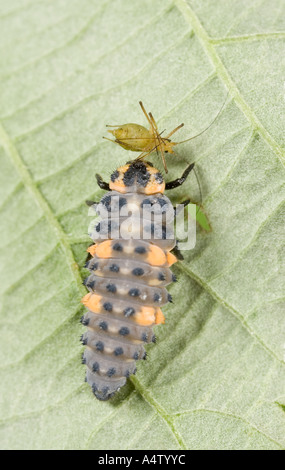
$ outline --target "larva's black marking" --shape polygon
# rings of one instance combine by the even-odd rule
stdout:
[[[115,243],[113,246],[113,250],[120,252],[123,251],[122,245],[119,243]]]
[[[103,322],[100,322],[99,326],[102,330],[106,331],[108,328],[108,323],[105,321],[101,321]]]
[[[103,305],[104,310],[105,310],[109,312],[111,312],[113,308],[112,305],[112,303],[110,302],[105,302]]]
[[[128,169],[125,173],[123,179],[124,184],[128,187],[134,185],[135,179],[137,179],[138,184],[141,186],[145,187],[149,181],[150,179],[150,174],[144,162],[136,161],[135,161],[130,164]]]
[[[116,171],[112,173],[111,177],[111,181],[113,182],[118,178],[119,174],[118,170],[116,170]]]
[[[135,252],[141,254],[145,254],[146,252],[146,248],[142,246],[138,246],[135,248]]]
[[[131,307],[127,307],[124,311],[124,315],[127,317],[129,317],[133,315],[134,315],[135,311],[135,309]]]
[[[177,260],[170,252],[177,244],[173,233],[168,234],[169,222],[175,218],[174,209],[170,201],[163,193],[165,185],[162,175],[150,165],[142,161],[134,161],[112,172],[110,184],[105,183],[99,175],[95,176],[102,189],[111,189],[96,205],[96,209],[102,220],[96,225],[90,235],[97,243],[93,251],[88,249],[92,255],[92,259],[84,266],[91,272],[84,283],[89,292],[82,300],[88,309],[80,321],[88,328],[81,339],[86,347],[81,360],[87,367],[86,380],[99,400],[106,400],[112,397],[118,389],[124,385],[128,377],[136,372],[136,360],[146,359],[145,344],[157,341],[152,329],[155,324],[161,323],[165,320],[159,307],[173,300],[165,287],[177,279],[168,267]],[[137,206],[139,220],[145,232],[138,232],[130,239],[112,237],[113,229],[120,228],[130,209]],[[162,214],[162,223],[160,228],[152,217],[157,214]],[[161,238],[156,237],[158,227],[161,231]],[[182,180],[187,176],[185,171]],[[178,180],[174,180],[175,188]],[[147,238],[141,235],[147,233]],[[135,225],[132,232],[137,230]]]

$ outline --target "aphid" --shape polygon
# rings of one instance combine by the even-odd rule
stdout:
[[[144,159],[154,151],[158,152],[159,150],[162,159],[164,168],[166,173],[168,172],[164,153],[174,153],[173,147],[180,144],[191,140],[203,134],[215,121],[221,112],[227,99],[228,94],[220,110],[212,122],[204,129],[199,133],[185,140],[178,142],[172,142],[170,139],[171,136],[184,126],[183,122],[170,132],[166,137],[162,137],[163,131],[159,132],[157,124],[151,112],[147,113],[141,100],[139,103],[144,114],[151,128],[148,129],[138,124],[131,123],[120,125],[108,125],[105,127],[113,127],[117,129],[107,130],[116,138],[113,140],[105,137],[103,138],[119,145],[125,149],[136,152],[142,152],[136,159],[140,160]]]
[[[178,260],[172,252],[176,246],[174,232],[166,237],[169,221],[175,217],[175,211],[170,200],[164,195],[164,191],[181,186],[194,167],[193,163],[186,168],[181,178],[165,183],[162,175],[151,163],[139,160],[132,160],[112,173],[109,183],[103,181],[100,176],[96,174],[98,185],[103,189],[108,191],[95,206],[97,211],[101,213],[103,208],[107,215],[95,226],[90,238],[98,241],[87,250],[92,257],[85,267],[90,271],[90,276],[83,282],[90,292],[81,299],[88,310],[82,318],[82,323],[87,326],[87,330],[82,336],[82,341],[86,348],[83,354],[82,361],[87,367],[86,381],[90,384],[95,395],[100,400],[108,400],[124,385],[128,377],[136,372],[136,361],[147,357],[143,344],[154,342],[155,338],[152,327],[157,324],[164,323],[164,317],[160,307],[173,300],[165,287],[176,280],[169,267]],[[144,237],[140,232],[142,226],[135,223],[132,234],[133,239],[113,238],[111,232],[115,226],[121,227],[125,220],[120,211],[123,207],[126,213],[134,205],[137,209],[137,222],[141,221],[148,236]],[[161,239],[155,237],[157,226],[150,215],[160,207],[162,214]],[[101,238],[97,240],[99,230]],[[139,233],[135,233],[139,225]]]

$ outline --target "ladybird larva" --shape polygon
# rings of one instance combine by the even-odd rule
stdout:
[[[165,287],[176,279],[169,267],[178,260],[172,252],[176,245],[175,235],[171,230],[167,232],[169,224],[175,216],[175,211],[170,200],[163,194],[165,189],[171,189],[183,184],[195,164],[188,165],[181,178],[166,184],[160,172],[148,162],[134,160],[119,168],[111,174],[110,183],[105,183],[98,174],[97,180],[100,187],[109,190],[96,205],[96,210],[101,216],[101,221],[94,226],[91,236],[96,243],[87,250],[93,255],[86,267],[90,272],[84,283],[89,292],[83,297],[82,302],[88,309],[82,318],[82,322],[88,329],[82,336],[82,341],[86,348],[81,359],[87,368],[86,380],[99,400],[108,400],[125,384],[128,377],[136,372],[136,361],[146,357],[144,344],[156,341],[152,327],[165,321],[160,307],[173,300]],[[126,217],[122,213],[127,215],[129,208],[136,208],[135,222],[132,226],[130,238],[112,237],[113,229],[120,229],[126,221]],[[157,236],[157,226],[152,220],[152,213],[161,212],[161,237]]]

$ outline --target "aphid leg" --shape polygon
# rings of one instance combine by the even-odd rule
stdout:
[[[139,103],[144,114],[150,125],[151,129],[155,142],[155,147],[152,149],[143,157],[140,154],[139,159],[145,158],[148,155],[154,150],[159,148],[161,146],[162,140],[159,133],[155,119],[153,117],[151,111],[148,115],[144,107],[142,102],[140,101]],[[163,163],[166,170],[167,171],[164,155],[162,155]]]
[[[154,118],[151,112],[149,112],[149,117],[153,127],[157,132],[159,136],[158,130],[158,127]]]
[[[155,145],[154,149],[149,152],[149,155],[155,148],[158,155],[158,150],[160,150],[164,167],[167,174],[167,168],[165,159],[163,151],[161,146],[162,142],[162,140],[159,134],[158,128],[155,120],[151,112],[147,115],[145,108],[143,106],[142,102],[140,102],[141,107],[144,113],[150,124],[151,128],[151,132],[152,132],[155,143]]]
[[[171,136],[181,128],[184,126],[184,123],[182,123],[174,129],[165,137],[163,138],[168,139],[169,139],[170,135]]]
[[[113,140],[104,136],[102,138],[116,144],[120,145],[120,144],[124,142],[121,142],[121,141],[117,139]]]
[[[143,105],[142,101],[139,102],[139,103],[143,112],[151,127],[153,128],[153,124]]]
[[[143,152],[135,159],[137,160],[141,160],[145,158],[151,154],[152,152],[156,150],[157,153],[157,145],[155,146],[147,152]],[[161,136],[161,134],[166,130],[164,130],[158,135]]]
[[[154,130],[154,136],[157,152],[159,148],[165,172],[168,173],[168,171],[164,154],[163,147],[163,140],[160,135],[156,122],[151,112],[149,114],[150,119],[152,123],[152,126]]]
[[[171,189],[173,189],[182,185],[185,181],[189,174],[192,170],[193,169],[195,164],[193,163],[186,168],[186,169],[180,178],[177,179],[170,182],[166,183],[165,188],[166,190]]]
[[[142,152],[135,160],[141,160],[149,156],[153,151],[157,150],[157,146],[154,146],[153,148],[146,152]]]
[[[166,174],[167,172],[168,174],[168,171],[165,158],[163,149],[160,147],[160,151],[161,155],[164,168]]]
[[[109,184],[103,181],[102,177],[98,174],[94,175],[96,176],[97,183],[101,189],[103,189],[109,191],[110,189]]]

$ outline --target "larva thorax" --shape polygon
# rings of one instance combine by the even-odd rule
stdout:
[[[146,357],[144,344],[153,342],[155,338],[152,328],[155,324],[164,323],[164,318],[160,307],[172,300],[165,287],[176,279],[169,268],[177,259],[170,251],[175,245],[174,231],[171,225],[174,217],[172,203],[163,193],[165,183],[160,173],[147,163],[134,161],[118,169],[112,174],[109,186],[111,191],[104,195],[94,209],[101,217],[100,221],[95,223],[90,236],[97,243],[88,249],[93,258],[85,265],[90,272],[84,283],[89,292],[81,301],[89,309],[82,318],[82,323],[87,326],[87,330],[82,336],[82,341],[86,348],[83,354],[83,362],[87,367],[86,381],[90,384],[96,397],[101,400],[106,400],[112,397],[117,390],[125,384],[127,377],[136,372],[136,361]],[[132,212],[130,221],[129,212]]]

